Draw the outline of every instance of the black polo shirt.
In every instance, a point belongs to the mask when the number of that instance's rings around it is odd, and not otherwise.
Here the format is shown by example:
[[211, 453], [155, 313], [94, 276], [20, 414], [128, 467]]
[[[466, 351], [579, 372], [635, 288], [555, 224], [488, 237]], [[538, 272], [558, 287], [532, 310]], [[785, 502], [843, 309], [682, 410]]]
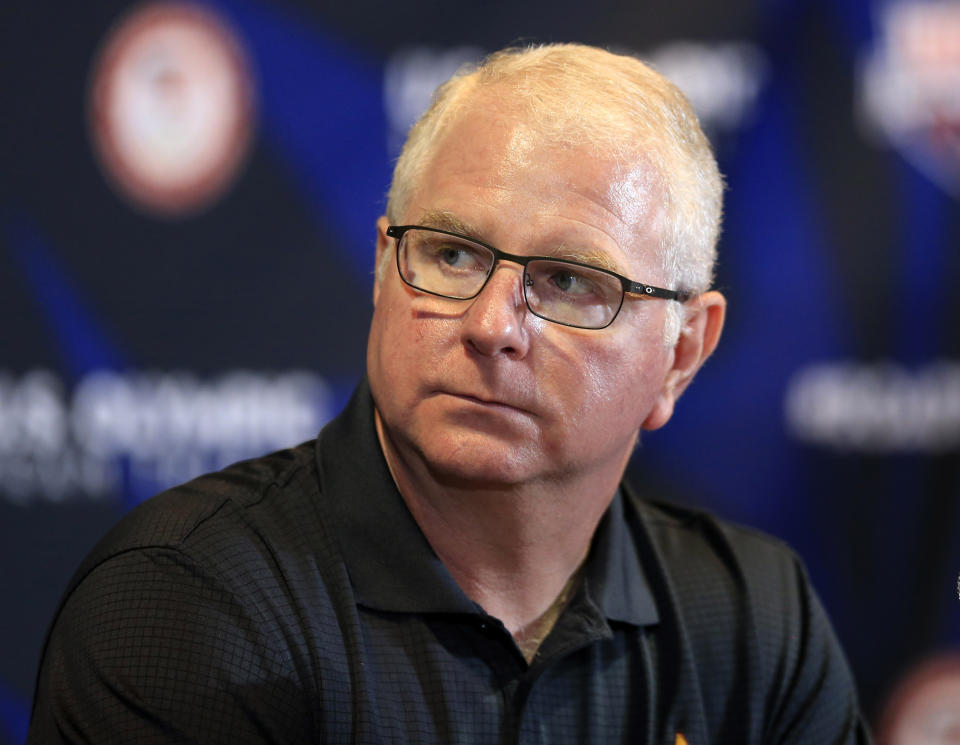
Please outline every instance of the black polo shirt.
[[867, 741], [845, 660], [796, 557], [776, 540], [687, 510], [637, 501], [626, 489], [615, 497], [599, 526], [577, 592], [529, 666], [504, 627], [463, 593], [431, 549], [392, 482], [375, 435], [370, 392], [364, 383], [344, 413], [325, 428], [316, 441], [207, 475], [152, 499], [123, 519], [88, 557], [71, 583], [45, 645], [28, 743], [301, 743], [666, 743], [737, 743], [851, 743]]

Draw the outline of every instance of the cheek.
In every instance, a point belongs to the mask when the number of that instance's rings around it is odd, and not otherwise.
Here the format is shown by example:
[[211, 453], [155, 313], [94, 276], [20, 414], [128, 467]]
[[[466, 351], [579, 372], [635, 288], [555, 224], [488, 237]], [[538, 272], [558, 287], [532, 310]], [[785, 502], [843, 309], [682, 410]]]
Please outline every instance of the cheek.
[[[634, 348], [618, 349], [604, 348], [586, 358], [584, 389], [586, 395], [584, 401], [585, 408], [596, 410], [601, 409], [607, 410], [612, 417], [629, 425], [638, 427], [652, 407], [660, 390], [666, 369], [663, 351], [658, 348], [639, 354]], [[589, 415], [589, 409], [583, 413]]]
[[417, 369], [439, 364], [444, 324], [430, 314], [418, 312], [415, 299], [413, 303], [395, 288], [384, 288], [372, 319], [368, 353], [368, 367], [377, 366], [384, 377], [393, 385], [402, 385], [415, 381]]
[[402, 352], [411, 344], [404, 336], [404, 312], [409, 313], [408, 309], [402, 308], [395, 297], [395, 289], [390, 287], [389, 282], [384, 282], [372, 317], [367, 351], [368, 373], [373, 383], [394, 388], [402, 378]]

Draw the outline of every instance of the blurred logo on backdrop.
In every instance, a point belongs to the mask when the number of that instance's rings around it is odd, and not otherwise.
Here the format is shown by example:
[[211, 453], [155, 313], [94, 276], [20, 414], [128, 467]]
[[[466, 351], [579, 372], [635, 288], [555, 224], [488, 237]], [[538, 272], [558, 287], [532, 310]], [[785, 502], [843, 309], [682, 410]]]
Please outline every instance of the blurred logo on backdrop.
[[52, 370], [36, 369], [18, 376], [0, 371], [0, 499], [19, 504], [124, 498], [129, 503], [136, 503], [158, 491], [239, 460], [294, 445], [315, 436], [334, 413], [329, 385], [319, 375], [304, 370], [275, 373], [232, 371], [211, 379], [201, 379], [191, 373], [99, 370], [83, 376], [71, 390]]
[[735, 132], [750, 122], [758, 98], [769, 77], [769, 63], [764, 53], [755, 43], [740, 41], [708, 44], [700, 42], [678, 40], [658, 47], [640, 56], [677, 85], [689, 100], [709, 137], [713, 140], [726, 133]]
[[840, 362], [824, 362], [806, 366], [793, 375], [786, 387], [784, 409], [787, 430], [795, 439], [808, 444], [844, 451], [875, 454], [916, 453], [932, 454], [948, 452], [960, 448], [960, 363], [939, 359], [916, 369], [909, 369], [892, 361], [872, 363]]
[[923, 663], [908, 674], [897, 687], [886, 705], [877, 730], [877, 745], [955, 745], [960, 742], [960, 655], [945, 653]]
[[881, 33], [875, 47], [863, 60], [860, 78], [860, 110], [867, 130], [893, 146], [928, 177], [946, 191], [960, 198], [960, 3], [955, 0], [931, 2], [901, 2], [889, 4], [884, 11]]
[[253, 131], [255, 94], [251, 68], [241, 40], [223, 19], [207, 8], [183, 2], [157, 2], [138, 6], [109, 30], [94, 61], [88, 92], [89, 128], [94, 149], [105, 176], [119, 194], [135, 206], [155, 216], [176, 217], [197, 213], [215, 202], [233, 182], [247, 154]]
[[[643, 52], [629, 49], [614, 49], [620, 53], [639, 57], [673, 80], [689, 99], [711, 139], [736, 130], [747, 122], [768, 75], [767, 60], [760, 48], [753, 43], [733, 41], [714, 44], [677, 40]], [[388, 148], [391, 153], [398, 154], [411, 126], [428, 107], [435, 89], [462, 68], [468, 69], [480, 62], [485, 53], [481, 48], [470, 46], [438, 48], [416, 46], [401, 48], [388, 59], [384, 71], [383, 102], [389, 123]]]
[[452, 48], [408, 47], [401, 48], [388, 59], [384, 68], [383, 87], [383, 105], [389, 124], [387, 145], [389, 153], [398, 154], [412, 125], [429, 106], [435, 89], [460, 69], [476, 65], [485, 54], [479, 47], [461, 46]]

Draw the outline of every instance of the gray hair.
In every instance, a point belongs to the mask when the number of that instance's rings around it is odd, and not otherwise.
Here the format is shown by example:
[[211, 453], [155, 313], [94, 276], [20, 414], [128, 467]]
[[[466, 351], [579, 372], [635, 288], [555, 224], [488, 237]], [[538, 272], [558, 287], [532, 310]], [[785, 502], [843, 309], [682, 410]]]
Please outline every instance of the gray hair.
[[[510, 102], [520, 105], [537, 134], [550, 141], [592, 148], [596, 153], [615, 158], [625, 170], [640, 161], [650, 164], [663, 202], [659, 243], [663, 274], [669, 287], [696, 294], [706, 291], [712, 282], [721, 219], [723, 182], [708, 141], [689, 102], [674, 84], [639, 60], [581, 44], [556, 44], [498, 51], [474, 69], [463, 69], [436, 90], [431, 106], [413, 126], [397, 162], [388, 196], [387, 215], [394, 224], [403, 216], [413, 192], [452, 120], [468, 109], [478, 93], [493, 86], [506, 88]], [[664, 338], [675, 341], [683, 323], [681, 305], [670, 302]]]

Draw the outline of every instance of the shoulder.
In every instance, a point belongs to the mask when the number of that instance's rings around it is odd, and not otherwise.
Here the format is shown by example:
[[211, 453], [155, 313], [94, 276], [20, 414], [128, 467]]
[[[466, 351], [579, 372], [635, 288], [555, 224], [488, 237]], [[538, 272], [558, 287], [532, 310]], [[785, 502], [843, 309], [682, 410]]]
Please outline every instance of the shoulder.
[[629, 497], [637, 518], [665, 572], [676, 582], [718, 585], [731, 590], [767, 598], [797, 589], [797, 583], [806, 581], [802, 563], [794, 551], [782, 541], [760, 531], [725, 521], [707, 512], [662, 502], [650, 501]]
[[193, 733], [197, 742], [251, 742], [257, 726], [307, 739], [312, 717], [312, 676], [304, 629], [309, 619], [328, 620], [331, 593], [322, 581], [307, 582], [316, 576], [316, 547], [323, 543], [323, 527], [315, 509], [317, 485], [313, 444], [302, 446], [231, 466], [160, 494], [128, 514], [88, 556], [71, 582], [46, 640], [37, 685], [33, 722], [37, 733], [69, 721], [91, 741], [107, 742], [116, 730], [143, 734], [161, 722], [165, 732]]
[[71, 583], [71, 588], [101, 564], [126, 553], [147, 550], [169, 550], [193, 556], [197, 560], [214, 559], [232, 544], [244, 545], [250, 542], [280, 535], [315, 517], [314, 498], [318, 490], [313, 440], [296, 447], [234, 464], [222, 470], [204, 475], [152, 497], [124, 516], [95, 547], [80, 566]]
[[692, 643], [705, 648], [749, 644], [764, 658], [773, 649], [791, 659], [798, 653], [797, 641], [812, 625], [819, 626], [825, 622], [825, 617], [811, 588], [802, 562], [793, 550], [782, 541], [756, 530], [726, 522], [706, 512], [658, 502], [643, 501], [632, 497], [640, 538], [638, 545], [649, 552], [644, 562], [659, 587], [659, 605], [668, 604], [689, 635]]
[[123, 607], [124, 614], [166, 603], [172, 616], [201, 608], [223, 610], [229, 620], [249, 616], [249, 621], [266, 629], [276, 627], [277, 621], [294, 622], [300, 615], [299, 608], [309, 603], [319, 611], [329, 609], [331, 597], [342, 597], [347, 591], [335, 541], [317, 505], [320, 488], [316, 475], [315, 442], [309, 442], [297, 447], [243, 462], [193, 480], [151, 498], [127, 514], [110, 530], [80, 565], [65, 591], [55, 621], [62, 628], [65, 614], [76, 623], [94, 617], [101, 623], [104, 604]]
[[849, 669], [826, 614], [809, 581], [801, 559], [785, 543], [762, 532], [723, 521], [706, 512], [630, 497], [640, 550], [644, 557], [661, 615], [661, 632], [677, 641], [670, 642], [688, 662], [707, 700], [711, 721], [722, 721], [728, 700], [746, 701], [751, 714], [750, 727], [765, 742], [859, 742], [866, 739]]

